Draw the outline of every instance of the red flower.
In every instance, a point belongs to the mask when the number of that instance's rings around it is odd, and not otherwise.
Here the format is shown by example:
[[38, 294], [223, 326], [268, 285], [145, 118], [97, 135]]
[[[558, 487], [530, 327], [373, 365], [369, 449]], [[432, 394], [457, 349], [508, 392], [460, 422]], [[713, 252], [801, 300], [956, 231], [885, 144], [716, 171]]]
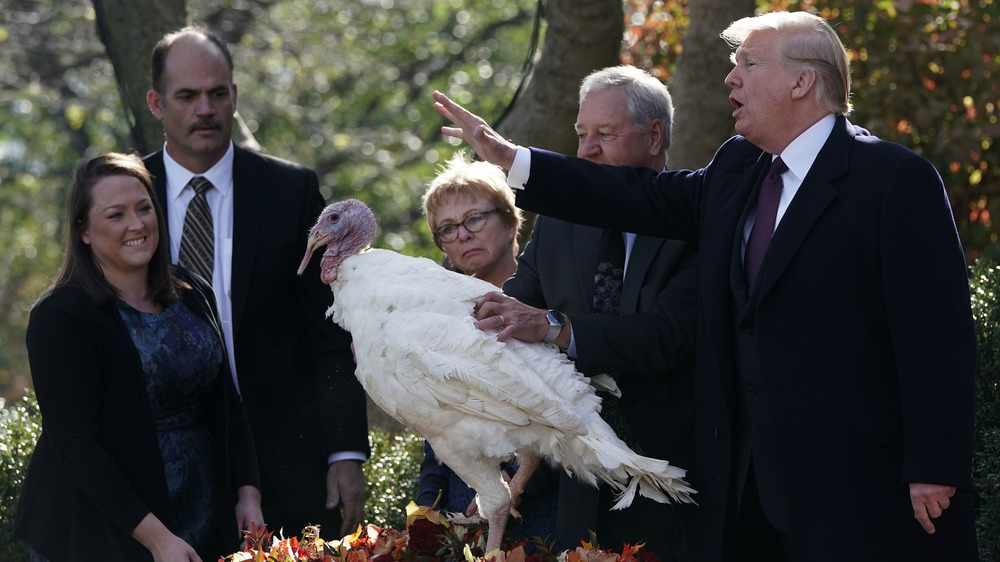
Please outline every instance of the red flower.
[[416, 519], [408, 528], [409, 539], [408, 542], [408, 548], [421, 555], [432, 556], [443, 546], [442, 540], [437, 536], [443, 534], [445, 528], [426, 519]]
[[637, 553], [637, 558], [638, 562], [660, 562], [660, 559], [653, 553], [649, 552], [644, 549], [640, 549]]

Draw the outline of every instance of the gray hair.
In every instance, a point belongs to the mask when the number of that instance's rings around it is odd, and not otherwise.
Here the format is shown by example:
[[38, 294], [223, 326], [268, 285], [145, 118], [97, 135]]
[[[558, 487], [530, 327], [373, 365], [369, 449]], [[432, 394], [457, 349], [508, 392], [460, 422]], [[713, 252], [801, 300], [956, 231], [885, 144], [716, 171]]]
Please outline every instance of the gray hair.
[[772, 12], [756, 16], [743, 18], [734, 22], [719, 35], [735, 50], [741, 45], [751, 33], [764, 30], [779, 32], [778, 53], [783, 68], [790, 71], [809, 70], [815, 73], [817, 78], [815, 92], [816, 102], [819, 107], [836, 114], [847, 115], [851, 112], [850, 93], [851, 84], [848, 55], [837, 33], [824, 18], [805, 12]]
[[625, 96], [628, 113], [638, 133], [645, 133], [649, 126], [654, 120], [659, 119], [663, 126], [663, 149], [665, 154], [670, 145], [673, 109], [672, 99], [667, 86], [647, 72], [632, 66], [621, 65], [606, 68], [593, 72], [583, 79], [579, 92], [579, 103], [582, 104], [587, 95], [592, 91], [597, 92], [613, 88], [620, 88]]

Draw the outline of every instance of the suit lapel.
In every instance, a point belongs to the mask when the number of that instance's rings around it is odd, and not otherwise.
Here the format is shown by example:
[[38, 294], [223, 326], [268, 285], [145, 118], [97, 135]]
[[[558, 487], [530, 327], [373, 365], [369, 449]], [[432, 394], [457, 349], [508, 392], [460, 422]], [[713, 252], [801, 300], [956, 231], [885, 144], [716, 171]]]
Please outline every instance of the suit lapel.
[[577, 224], [573, 224], [573, 249], [577, 271], [575, 278], [579, 284], [579, 289], [582, 296], [581, 300], [588, 312], [592, 312], [594, 289], [593, 282], [597, 266], [597, 254], [596, 249], [600, 246], [603, 230], [596, 228]]
[[789, 265], [811, 230], [830, 204], [836, 199], [838, 193], [832, 181], [847, 172], [849, 149], [854, 136], [847, 131], [845, 118], [838, 117], [834, 130], [824, 145], [775, 231], [760, 270], [759, 298], [766, 294], [776, 283]]
[[711, 198], [703, 204], [699, 235], [701, 278], [702, 292], [699, 296], [700, 305], [704, 311], [702, 318], [713, 337], [724, 343], [731, 337], [729, 330], [734, 307], [743, 305], [746, 301], [746, 292], [742, 269], [742, 259], [739, 244], [752, 196], [758, 187], [765, 168], [765, 155], [746, 159], [742, 170], [713, 180], [703, 187]]
[[231, 274], [232, 308], [234, 341], [238, 333], [248, 294], [250, 279], [257, 248], [263, 201], [263, 188], [254, 172], [252, 157], [248, 152], [234, 145], [233, 178], [233, 229]]
[[627, 314], [637, 312], [640, 293], [643, 281], [646, 277], [653, 260], [666, 240], [642, 235], [637, 235], [628, 258], [625, 279], [623, 287], [620, 314]]
[[751, 192], [744, 204], [732, 237], [732, 242], [729, 275], [730, 285], [738, 311], [744, 311], [749, 301], [748, 296], [748, 287], [746, 279], [743, 257], [745, 226], [751, 212], [755, 207], [760, 191], [763, 179], [769, 168], [769, 155], [765, 153], [759, 160], [755, 170], [750, 175], [753, 179]]
[[162, 149], [144, 159], [144, 164], [149, 172], [153, 177], [154, 185], [156, 196], [159, 202], [164, 221], [167, 225], [167, 230], [169, 233], [169, 214], [167, 210], [168, 199], [167, 194], [165, 167]]

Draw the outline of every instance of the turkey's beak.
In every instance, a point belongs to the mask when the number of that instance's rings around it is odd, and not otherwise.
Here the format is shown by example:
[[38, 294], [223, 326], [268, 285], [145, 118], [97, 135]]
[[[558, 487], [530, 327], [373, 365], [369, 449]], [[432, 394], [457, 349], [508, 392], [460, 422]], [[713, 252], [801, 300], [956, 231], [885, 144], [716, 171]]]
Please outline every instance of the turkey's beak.
[[310, 261], [312, 256], [316, 249], [326, 244], [329, 235], [314, 227], [310, 232], [307, 244], [306, 252], [296, 274], [300, 275], [304, 272]]

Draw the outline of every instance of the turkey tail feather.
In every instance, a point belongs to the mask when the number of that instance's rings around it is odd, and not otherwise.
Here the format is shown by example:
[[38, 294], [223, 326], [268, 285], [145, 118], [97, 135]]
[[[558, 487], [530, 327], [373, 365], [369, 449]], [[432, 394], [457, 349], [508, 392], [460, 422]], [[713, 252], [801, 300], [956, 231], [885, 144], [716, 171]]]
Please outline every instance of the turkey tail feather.
[[561, 461], [569, 472], [584, 482], [595, 485], [598, 478], [610, 485], [617, 494], [612, 509], [620, 510], [629, 507], [637, 494], [661, 503], [695, 503], [691, 496], [697, 492], [684, 480], [685, 469], [670, 465], [668, 461], [641, 456], [634, 452], [605, 425], [603, 429], [593, 428], [591, 432], [578, 438], [589, 455], [566, 454]]

